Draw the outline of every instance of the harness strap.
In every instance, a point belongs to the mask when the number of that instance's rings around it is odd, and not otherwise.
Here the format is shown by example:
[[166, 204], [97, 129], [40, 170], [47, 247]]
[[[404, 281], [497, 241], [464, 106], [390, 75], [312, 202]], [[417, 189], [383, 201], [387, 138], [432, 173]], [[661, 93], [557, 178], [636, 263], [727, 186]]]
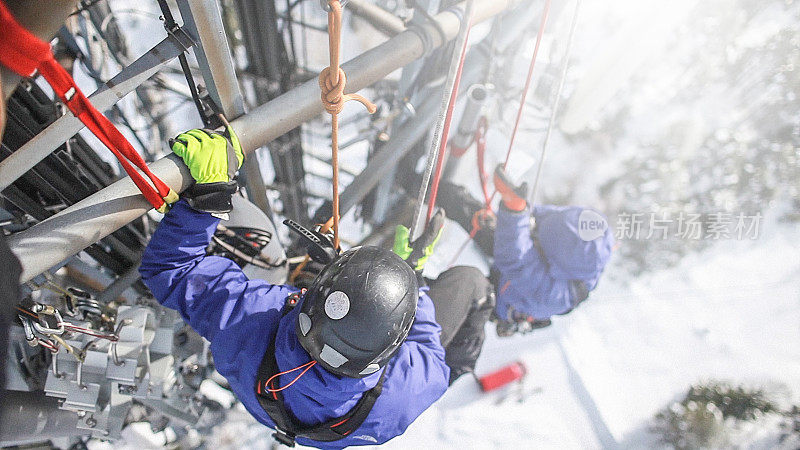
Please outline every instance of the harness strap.
[[[309, 426], [302, 424], [285, 406], [282, 392], [274, 390], [274, 380], [267, 387], [266, 382], [276, 374], [280, 372], [275, 355], [275, 340], [274, 336], [263, 358], [257, 373], [255, 390], [260, 404], [274, 422], [276, 426], [276, 431], [272, 436], [279, 442], [290, 447], [294, 447], [296, 437], [301, 437], [320, 442], [333, 442], [344, 438], [360, 427], [368, 416], [381, 393], [387, 370], [384, 369], [375, 387], [365, 392], [352, 409], [343, 416], [331, 419], [323, 423]], [[294, 293], [289, 296], [282, 312], [282, 316], [286, 315], [298, 304], [300, 294]]]
[[[48, 43], [39, 39], [17, 22], [3, 1], [0, 0], [0, 28], [3, 32], [0, 42], [0, 63], [22, 77], [30, 77], [38, 70], [67, 108], [117, 157], [124, 169], [151, 205], [161, 212], [165, 212], [168, 204], [178, 200], [178, 195], [150, 171], [142, 157], [112, 123], [96, 109], [77, 86], [71, 75], [56, 61]], [[152, 185], [135, 169], [140, 169], [149, 179]]]

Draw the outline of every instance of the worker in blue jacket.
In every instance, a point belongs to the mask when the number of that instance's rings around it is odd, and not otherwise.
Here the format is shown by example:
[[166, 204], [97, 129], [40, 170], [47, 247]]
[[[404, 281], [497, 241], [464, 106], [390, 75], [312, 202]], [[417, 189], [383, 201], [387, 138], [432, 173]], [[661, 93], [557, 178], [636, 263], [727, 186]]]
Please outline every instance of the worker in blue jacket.
[[143, 280], [163, 306], [176, 309], [197, 332], [210, 341], [216, 369], [228, 380], [230, 387], [249, 412], [261, 423], [275, 429], [278, 441], [328, 448], [383, 443], [398, 435], [445, 392], [451, 375], [440, 339], [442, 329], [435, 319], [434, 305], [425, 287], [420, 288], [414, 270], [422, 266], [441, 230], [426, 234], [424, 241], [405, 242], [405, 260], [393, 252], [375, 247], [358, 247], [339, 254], [325, 236], [313, 231], [303, 230], [317, 244], [309, 246], [312, 257], [327, 264], [307, 292], [288, 286], [271, 285], [262, 280], [249, 280], [232, 260], [206, 254], [206, 249], [220, 219], [214, 216], [231, 210], [231, 194], [236, 190], [234, 175], [244, 158], [232, 129], [225, 134], [195, 129], [177, 137], [172, 150], [184, 160], [196, 182], [165, 216], [144, 253], [140, 270]]
[[[536, 206], [531, 210], [526, 202], [527, 184], [516, 186], [510, 180], [500, 165], [494, 172], [494, 185], [503, 198], [494, 220], [484, 221], [475, 241], [483, 251], [495, 258], [491, 276], [497, 295], [494, 319], [497, 323], [498, 335], [506, 336], [519, 332], [525, 332], [550, 325], [552, 316], [567, 314], [589, 297], [589, 292], [595, 288], [602, 273], [611, 256], [614, 243], [612, 233], [604, 216], [593, 209], [571, 206]], [[466, 229], [470, 229], [475, 212], [482, 208], [481, 204], [469, 196], [464, 188], [450, 184], [442, 187], [442, 204], [450, 217], [458, 221]]]

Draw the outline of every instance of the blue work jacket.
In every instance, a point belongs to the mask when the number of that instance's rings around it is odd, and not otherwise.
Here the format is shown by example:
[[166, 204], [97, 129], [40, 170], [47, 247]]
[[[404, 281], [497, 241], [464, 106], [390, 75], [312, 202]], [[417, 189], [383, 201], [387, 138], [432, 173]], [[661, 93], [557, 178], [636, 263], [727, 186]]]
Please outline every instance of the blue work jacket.
[[[592, 216], [606, 221], [606, 228], [602, 235], [590, 240], [581, 239], [580, 218], [585, 208], [570, 206], [536, 206], [531, 214], [527, 209], [517, 213], [501, 207], [497, 215], [494, 250], [494, 267], [499, 275], [496, 312], [501, 319], [510, 320], [508, 311], [512, 310], [540, 320], [548, 319], [552, 316], [569, 312], [582, 300], [577, 281], [590, 291], [594, 289], [603, 270], [611, 256], [614, 240], [606, 219], [597, 212]], [[536, 225], [532, 233], [531, 216], [535, 219]]]
[[[274, 428], [275, 424], [260, 405], [255, 392], [257, 370], [271, 341], [275, 341], [276, 360], [281, 371], [292, 369], [312, 360], [296, 338], [295, 328], [300, 308], [296, 308], [284, 317], [280, 312], [288, 295], [297, 291], [295, 287], [272, 285], [262, 280], [249, 280], [234, 262], [226, 258], [206, 255], [206, 250], [220, 220], [207, 213], [195, 211], [182, 199], [165, 216], [152, 238], [144, 254], [140, 270], [144, 281], [162, 305], [177, 310], [188, 324], [210, 342], [216, 368], [228, 381], [232, 390], [248, 411], [262, 424]], [[299, 444], [329, 448], [383, 443], [403, 433], [412, 422], [444, 393], [448, 385], [449, 369], [444, 360], [445, 353], [440, 342], [441, 327], [436, 323], [433, 303], [423, 288], [420, 292], [415, 320], [408, 337], [386, 367], [387, 372], [382, 392], [366, 420], [356, 431], [339, 441], [324, 443], [302, 438], [296, 439]], [[314, 425], [342, 416], [352, 409], [363, 393], [376, 385], [382, 371], [359, 379], [337, 376], [316, 364], [283, 393], [286, 408], [304, 425]], [[290, 382], [297, 374], [293, 373], [279, 377], [281, 386]]]

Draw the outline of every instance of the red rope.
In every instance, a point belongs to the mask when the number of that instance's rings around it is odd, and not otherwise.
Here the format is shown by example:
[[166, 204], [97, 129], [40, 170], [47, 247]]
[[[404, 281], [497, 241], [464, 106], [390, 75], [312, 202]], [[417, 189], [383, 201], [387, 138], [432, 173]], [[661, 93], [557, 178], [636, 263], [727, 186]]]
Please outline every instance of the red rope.
[[[477, 211], [473, 217], [471, 230], [469, 236], [461, 246], [447, 266], [452, 267], [480, 229], [480, 215], [492, 214], [491, 203], [497, 193], [496, 188], [490, 197], [488, 193], [488, 185], [484, 159], [486, 142], [485, 141], [486, 119], [482, 118], [478, 128], [475, 139], [477, 149], [478, 167], [482, 190], [484, 194], [485, 208]], [[538, 33], [523, 92], [506, 156], [503, 166], [506, 170], [512, 152], [531, 84], [534, 69], [550, 9], [551, 0], [546, 0], [541, 22]], [[429, 219], [433, 203], [432, 201], [429, 206]], [[438, 188], [438, 179], [433, 187]]]
[[446, 153], [448, 139], [454, 110], [457, 100], [459, 87], [463, 70], [469, 37], [471, 29], [471, 23], [466, 26], [468, 26], [461, 52], [459, 64], [448, 106], [445, 121], [442, 132], [442, 136], [438, 152], [437, 163], [432, 184], [431, 189], [426, 218], [426, 224], [430, 221], [433, 214], [438, 193], [438, 188], [441, 180]]
[[503, 167], [505, 170], [509, 161], [522, 116], [528, 93], [532, 80], [533, 73], [544, 31], [550, 8], [551, 0], [546, 0], [544, 10], [535, 45], [534, 51], [528, 72], [525, 86], [523, 92], [509, 146]]

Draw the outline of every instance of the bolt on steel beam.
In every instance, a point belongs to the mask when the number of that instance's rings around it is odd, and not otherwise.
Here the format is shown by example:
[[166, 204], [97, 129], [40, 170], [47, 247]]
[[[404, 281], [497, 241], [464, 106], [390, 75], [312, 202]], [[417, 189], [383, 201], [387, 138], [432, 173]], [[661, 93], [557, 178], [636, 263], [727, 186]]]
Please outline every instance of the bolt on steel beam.
[[[11, 248], [21, 261], [23, 267], [22, 282], [27, 281], [68, 257], [75, 254], [150, 210], [150, 206], [129, 178], [124, 178], [50, 218], [24, 231], [11, 236], [8, 241]], [[443, 37], [432, 23], [411, 28], [344, 64], [343, 68], [348, 74], [348, 92], [354, 92], [370, 85], [454, 38], [460, 26], [460, 17], [452, 11], [444, 11], [433, 18], [444, 32]], [[232, 126], [239, 137], [245, 153], [249, 153], [322, 113], [324, 108], [319, 100], [319, 89], [317, 80], [310, 81], [257, 108], [232, 122]], [[192, 181], [188, 168], [174, 154], [150, 164], [150, 169], [166, 183], [179, 192], [188, 188]], [[522, 0], [476, 0], [473, 18], [476, 24], [518, 4]]]

